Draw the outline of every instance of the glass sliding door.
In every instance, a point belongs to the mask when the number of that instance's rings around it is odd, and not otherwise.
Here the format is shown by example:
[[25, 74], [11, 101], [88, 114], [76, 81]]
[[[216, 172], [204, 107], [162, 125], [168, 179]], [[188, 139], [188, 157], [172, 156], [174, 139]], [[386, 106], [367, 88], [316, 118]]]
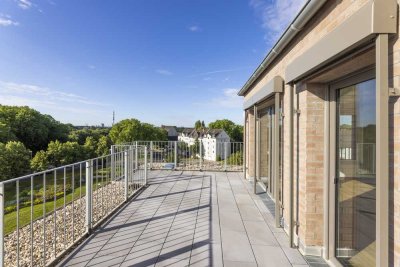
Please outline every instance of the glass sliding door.
[[259, 116], [259, 123], [260, 131], [259, 135], [260, 149], [260, 181], [266, 189], [269, 194], [273, 196], [273, 151], [274, 129], [274, 106], [270, 106], [265, 108], [260, 109], [258, 114]]
[[376, 155], [375, 151], [376, 137], [375, 80], [368, 80], [336, 91], [336, 177], [335, 182], [336, 186], [335, 209], [336, 214], [335, 223], [335, 251], [336, 257], [343, 266], [375, 266], [376, 214], [376, 180], [375, 165]]

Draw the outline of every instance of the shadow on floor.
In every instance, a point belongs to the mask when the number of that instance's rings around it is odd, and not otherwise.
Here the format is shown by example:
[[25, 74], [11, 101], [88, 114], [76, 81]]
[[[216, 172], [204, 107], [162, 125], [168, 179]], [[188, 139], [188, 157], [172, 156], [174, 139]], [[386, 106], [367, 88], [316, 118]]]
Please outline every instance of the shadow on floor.
[[190, 175], [182, 174], [176, 175], [162, 175], [149, 179], [149, 187], [140, 195], [122, 208], [106, 223], [100, 227], [86, 240], [60, 263], [59, 266], [154, 266], [183, 265], [199, 263], [204, 266], [213, 266], [213, 256], [212, 241], [213, 234], [212, 219], [212, 177], [208, 175]]

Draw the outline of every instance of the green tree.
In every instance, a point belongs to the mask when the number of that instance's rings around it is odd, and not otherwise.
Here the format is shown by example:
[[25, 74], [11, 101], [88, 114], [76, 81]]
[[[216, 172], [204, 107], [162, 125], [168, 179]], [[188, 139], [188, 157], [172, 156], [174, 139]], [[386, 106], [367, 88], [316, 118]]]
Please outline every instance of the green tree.
[[58, 141], [53, 141], [49, 143], [48, 148], [46, 152], [48, 161], [50, 165], [56, 167], [84, 160], [86, 155], [84, 148], [76, 142], [72, 142], [68, 141], [69, 142], [62, 143]]
[[110, 154], [110, 149], [112, 144], [111, 139], [107, 136], [103, 136], [98, 140], [96, 152], [97, 156], [104, 156]]
[[13, 178], [21, 176], [26, 174], [30, 172], [30, 167], [31, 151], [26, 148], [23, 143], [16, 141], [10, 141], [5, 144], [0, 142], [0, 180], [4, 180]]
[[49, 163], [47, 155], [45, 151], [41, 150], [42, 151], [38, 151], [33, 158], [30, 163], [32, 170], [37, 171], [43, 171], [49, 168], [50, 163]]
[[195, 127], [193, 127], [197, 130], [201, 130], [202, 128], [202, 124], [200, 120], [197, 120], [195, 123]]
[[167, 132], [162, 129], [146, 123], [142, 123], [136, 119], [125, 119], [115, 124], [110, 131], [109, 135], [111, 140], [114, 144], [118, 144], [136, 141], [148, 141], [152, 140], [159, 141], [164, 141], [168, 140], [167, 137]]
[[9, 132], [15, 136], [17, 140], [23, 143], [26, 147], [34, 152], [45, 149], [48, 143], [53, 140], [66, 141], [69, 130], [69, 127], [57, 121], [49, 115], [44, 115], [37, 111], [28, 107], [21, 107], [0, 105], [0, 121], [8, 127]]
[[86, 158], [88, 159], [97, 157], [97, 151], [98, 143], [96, 139], [94, 137], [90, 136], [88, 137], [87, 137], [85, 142], [83, 146], [83, 147], [85, 151]]
[[222, 119], [224, 120], [217, 120], [214, 122], [209, 123], [209, 128], [212, 129], [222, 129], [230, 136], [231, 140], [231, 141], [238, 142], [242, 142], [243, 140], [243, 126], [239, 125], [237, 125], [233, 122], [227, 119]]
[[140, 132], [141, 124], [139, 120], [133, 119], [127, 119], [119, 122], [114, 125], [113, 126], [110, 131], [109, 135], [111, 139], [114, 144], [118, 144], [140, 140], [141, 136]]
[[11, 130], [11, 128], [5, 123], [0, 121], [0, 142], [5, 143], [6, 143], [9, 141], [13, 141], [17, 140], [16, 136], [14, 134]]
[[68, 138], [69, 141], [76, 142], [83, 146], [86, 141], [87, 137], [93, 137], [97, 142], [102, 136], [106, 136], [108, 135], [110, 130], [107, 128], [96, 128], [94, 129], [87, 128], [83, 129], [74, 129], [69, 133]]

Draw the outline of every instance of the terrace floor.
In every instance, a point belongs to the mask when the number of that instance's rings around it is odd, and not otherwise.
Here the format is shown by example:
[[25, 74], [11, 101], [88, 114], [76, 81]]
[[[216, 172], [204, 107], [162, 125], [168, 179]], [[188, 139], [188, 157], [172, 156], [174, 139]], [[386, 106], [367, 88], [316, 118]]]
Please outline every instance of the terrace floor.
[[326, 266], [320, 258], [305, 258], [295, 249], [290, 249], [288, 238], [282, 229], [275, 228], [271, 201], [266, 194], [253, 195], [252, 185], [241, 177], [242, 173], [228, 172], [198, 172], [150, 171], [149, 186], [137, 198], [132, 200], [59, 264], [59, 266], [237, 266], [245, 267], [250, 266]]

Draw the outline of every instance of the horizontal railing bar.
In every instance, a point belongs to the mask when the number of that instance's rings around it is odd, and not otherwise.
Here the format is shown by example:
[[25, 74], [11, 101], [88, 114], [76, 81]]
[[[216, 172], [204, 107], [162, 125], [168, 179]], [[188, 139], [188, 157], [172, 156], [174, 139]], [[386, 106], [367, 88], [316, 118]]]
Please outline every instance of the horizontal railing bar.
[[[113, 154], [109, 154], [107, 155], [81, 161], [65, 165], [57, 167], [42, 171], [29, 174], [19, 177], [10, 179], [3, 181], [0, 182], [0, 184], [6, 184], [18, 181], [18, 180], [30, 178], [32, 176], [38, 176], [42, 175], [46, 173], [57, 171], [62, 169], [67, 168], [86, 163], [87, 161], [94, 160], [103, 159], [111, 156], [112, 155], [120, 155], [124, 153], [124, 151], [120, 151]], [[137, 148], [135, 147], [131, 150], [135, 150]], [[145, 146], [140, 146], [143, 147]]]

